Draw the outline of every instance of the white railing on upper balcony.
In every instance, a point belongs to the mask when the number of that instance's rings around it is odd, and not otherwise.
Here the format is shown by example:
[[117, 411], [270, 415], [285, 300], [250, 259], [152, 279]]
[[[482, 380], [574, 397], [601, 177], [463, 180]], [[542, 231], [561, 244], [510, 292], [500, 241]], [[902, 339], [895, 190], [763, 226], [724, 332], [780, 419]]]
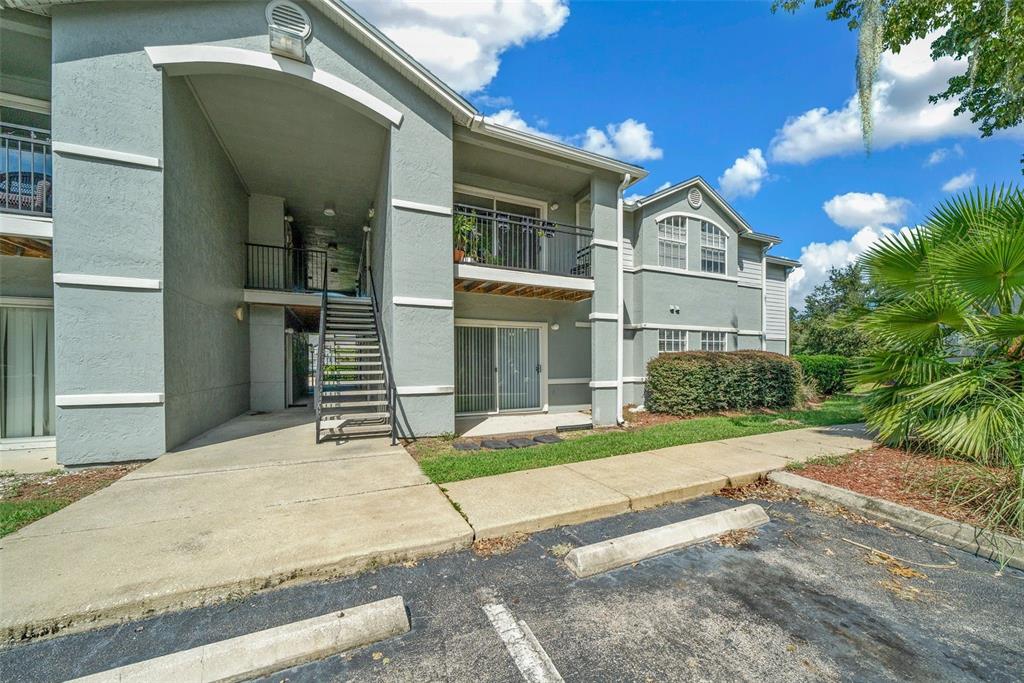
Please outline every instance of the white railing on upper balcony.
[[52, 155], [50, 134], [48, 130], [10, 124], [0, 124], [0, 144], [2, 148], [2, 159], [0, 163], [0, 211], [46, 216], [52, 214]]
[[579, 277], [591, 278], [590, 245], [593, 233], [590, 229], [535, 217], [490, 210], [459, 204], [454, 204], [454, 244], [456, 251], [463, 251], [462, 262], [512, 269]]

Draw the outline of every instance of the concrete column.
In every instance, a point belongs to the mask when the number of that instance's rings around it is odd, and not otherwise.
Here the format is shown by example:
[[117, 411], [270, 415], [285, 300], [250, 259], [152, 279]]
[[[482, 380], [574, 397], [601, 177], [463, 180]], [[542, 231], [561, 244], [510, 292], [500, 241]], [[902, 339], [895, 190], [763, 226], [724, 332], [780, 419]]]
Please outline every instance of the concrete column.
[[617, 413], [617, 358], [618, 314], [617, 249], [617, 209], [619, 179], [611, 174], [593, 176], [591, 183], [591, 196], [592, 204], [591, 223], [596, 241], [592, 251], [592, 265], [595, 287], [591, 310], [591, 388], [592, 418], [596, 425], [615, 425]]
[[400, 435], [428, 436], [454, 431], [454, 327], [452, 237], [453, 148], [450, 116], [440, 114], [431, 127], [411, 117], [391, 132], [387, 189], [379, 209], [387, 211], [383, 307], [394, 378], [399, 392], [396, 418]]
[[[163, 241], [164, 182], [162, 166], [152, 161], [163, 159], [162, 76], [141, 51], [111, 50], [107, 42], [117, 30], [115, 22], [94, 22], [77, 9], [53, 17], [53, 140], [100, 150], [84, 154], [54, 153], [54, 274], [76, 277], [80, 284], [60, 284], [55, 287], [56, 429], [58, 462], [70, 465], [154, 458], [165, 451]], [[98, 276], [130, 278], [117, 287], [80, 283]], [[139, 164], [109, 160], [110, 152], [140, 155]], [[89, 405], [67, 406], [74, 399]]]
[[250, 337], [250, 406], [252, 410], [267, 411], [283, 410], [286, 406], [286, 381], [285, 318], [283, 306], [258, 305], [249, 305]]

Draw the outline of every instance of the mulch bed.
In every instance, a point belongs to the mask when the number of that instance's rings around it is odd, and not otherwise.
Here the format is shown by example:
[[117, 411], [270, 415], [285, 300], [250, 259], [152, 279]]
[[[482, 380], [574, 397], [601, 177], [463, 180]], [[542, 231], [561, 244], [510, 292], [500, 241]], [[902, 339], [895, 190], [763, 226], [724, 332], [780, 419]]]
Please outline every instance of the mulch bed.
[[942, 470], [950, 468], [966, 468], [962, 461], [915, 454], [901, 450], [883, 447], [877, 447], [872, 449], [853, 453], [838, 464], [810, 464], [794, 470], [796, 474], [828, 484], [886, 500], [950, 519], [974, 525], [984, 525], [984, 516], [981, 512], [960, 506], [936, 495], [927, 489], [926, 484]]
[[19, 475], [4, 478], [0, 500], [12, 502], [24, 502], [38, 500], [59, 500], [73, 502], [99, 490], [138, 468], [140, 464], [131, 464], [87, 469], [78, 471], [61, 471], [41, 474]]

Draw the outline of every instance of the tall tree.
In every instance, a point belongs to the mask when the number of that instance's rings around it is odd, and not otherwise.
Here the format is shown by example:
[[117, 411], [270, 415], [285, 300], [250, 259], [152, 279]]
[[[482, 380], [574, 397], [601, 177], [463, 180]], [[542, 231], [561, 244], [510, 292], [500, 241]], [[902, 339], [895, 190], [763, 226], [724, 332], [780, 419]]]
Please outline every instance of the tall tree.
[[[942, 32], [930, 46], [933, 60], [945, 56], [967, 61], [966, 73], [951, 77], [944, 91], [930, 96], [930, 102], [956, 98], [959, 102], [954, 114], [970, 113], [972, 122], [977, 123], [983, 138], [998, 130], [1011, 128], [1024, 122], [1024, 3], [1020, 0], [814, 0], [815, 8], [827, 8], [827, 19], [834, 21], [846, 21], [851, 30], [858, 30], [857, 80], [865, 147], [870, 150], [872, 131], [872, 92], [881, 53], [886, 50], [897, 53], [912, 40], [922, 38], [935, 31]], [[773, 0], [772, 11], [796, 12], [807, 0]]]
[[803, 311], [795, 313], [793, 320], [793, 352], [803, 354], [830, 354], [850, 357], [863, 355], [871, 349], [870, 337], [852, 323], [874, 305], [876, 297], [873, 288], [864, 276], [861, 268], [855, 263], [842, 268], [831, 268], [827, 281], [820, 284], [806, 297]]

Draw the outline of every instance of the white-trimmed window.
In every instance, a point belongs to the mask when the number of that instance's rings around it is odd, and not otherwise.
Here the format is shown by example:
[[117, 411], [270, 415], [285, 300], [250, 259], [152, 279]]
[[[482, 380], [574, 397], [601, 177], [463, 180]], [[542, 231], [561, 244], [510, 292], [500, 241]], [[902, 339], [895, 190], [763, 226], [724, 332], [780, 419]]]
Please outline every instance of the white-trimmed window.
[[701, 347], [702, 351], [709, 351], [718, 352], [727, 350], [727, 338], [725, 332], [701, 332]]
[[687, 265], [686, 226], [686, 218], [682, 216], [669, 216], [657, 222], [658, 232], [658, 262], [660, 266], [679, 269], [686, 269]]
[[701, 268], [702, 272], [726, 275], [727, 236], [723, 230], [708, 222], [702, 220], [701, 225]]
[[687, 332], [685, 330], [667, 329], [659, 329], [658, 347], [659, 353], [664, 353], [681, 352], [686, 351], [686, 336]]

